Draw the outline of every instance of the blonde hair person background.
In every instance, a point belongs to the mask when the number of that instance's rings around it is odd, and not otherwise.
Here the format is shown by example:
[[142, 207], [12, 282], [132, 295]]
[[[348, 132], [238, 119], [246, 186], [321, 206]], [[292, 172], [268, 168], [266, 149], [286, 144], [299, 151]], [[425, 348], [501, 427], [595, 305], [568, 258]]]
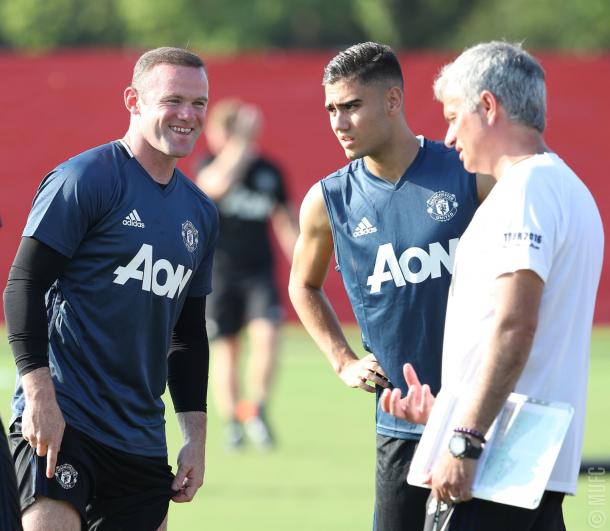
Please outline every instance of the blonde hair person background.
[[[208, 333], [213, 341], [213, 389], [217, 406], [225, 422], [225, 447], [230, 450], [243, 449], [246, 434], [257, 449], [267, 451], [275, 447], [277, 440], [269, 418], [269, 402], [276, 370], [280, 336], [280, 327], [283, 317], [280, 296], [275, 277], [275, 257], [269, 231], [270, 225], [286, 258], [291, 259], [298, 232], [296, 216], [290, 200], [283, 171], [267, 155], [260, 152], [258, 140], [263, 124], [263, 115], [257, 106], [234, 99], [218, 101], [210, 112], [206, 127], [206, 135], [209, 152], [198, 172], [196, 182], [216, 203], [219, 211], [220, 232], [213, 270], [214, 294], [208, 299], [207, 312]], [[249, 337], [249, 360], [245, 373], [247, 386], [240, 381], [239, 368], [242, 349], [241, 330], [246, 330]]]

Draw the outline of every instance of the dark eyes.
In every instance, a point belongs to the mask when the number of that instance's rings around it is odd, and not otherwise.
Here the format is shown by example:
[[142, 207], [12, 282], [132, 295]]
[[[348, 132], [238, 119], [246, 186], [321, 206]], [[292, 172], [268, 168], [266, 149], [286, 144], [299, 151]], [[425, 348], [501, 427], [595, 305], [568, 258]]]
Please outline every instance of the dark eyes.
[[[358, 104], [356, 103], [345, 103], [347, 104], [342, 104], [338, 106], [339, 110], [350, 112], [358, 108]], [[337, 110], [337, 107], [331, 106], [327, 107], [326, 108], [327, 112], [332, 115], [336, 114]]]
[[[171, 98], [164, 101], [168, 104], [174, 105], [178, 105], [182, 103], [182, 100], [181, 100], [177, 98]], [[194, 101], [192, 106], [198, 107], [204, 109], [207, 107], [207, 101]]]

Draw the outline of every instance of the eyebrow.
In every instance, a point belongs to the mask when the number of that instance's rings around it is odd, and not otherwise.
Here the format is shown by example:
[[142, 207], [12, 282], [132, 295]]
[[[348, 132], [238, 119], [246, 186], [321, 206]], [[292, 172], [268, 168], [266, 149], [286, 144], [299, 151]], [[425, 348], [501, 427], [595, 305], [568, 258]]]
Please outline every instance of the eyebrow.
[[[181, 100], [190, 99], [185, 96], [185, 95], [178, 93], [169, 93], [161, 97], [164, 100], [174, 98], [176, 98]], [[209, 96], [202, 96], [204, 95], [193, 98], [193, 101], [199, 101], [206, 102], [206, 104], [209, 100]]]
[[344, 109], [348, 106], [363, 102], [361, 101], [363, 100], [359, 98], [355, 98], [355, 99], [350, 100], [340, 103], [329, 103], [325, 105], [325, 110], [330, 111], [334, 109]]

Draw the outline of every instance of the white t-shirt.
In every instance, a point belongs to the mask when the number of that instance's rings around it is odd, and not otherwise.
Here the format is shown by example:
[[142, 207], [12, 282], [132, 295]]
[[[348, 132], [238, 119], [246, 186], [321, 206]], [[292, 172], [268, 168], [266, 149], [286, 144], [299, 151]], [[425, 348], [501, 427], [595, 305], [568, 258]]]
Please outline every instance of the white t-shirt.
[[494, 293], [497, 276], [523, 269], [534, 271], [545, 283], [539, 311], [539, 322], [528, 361], [514, 391], [539, 399], [569, 402], [574, 408], [574, 416], [547, 488], [554, 491], [574, 493], [580, 464], [584, 424], [591, 328], [596, 294], [602, 266], [604, 235], [599, 211], [589, 191], [569, 167], [556, 154], [546, 153], [528, 158], [512, 166], [502, 177], [478, 210], [458, 245], [452, 284], [450, 290], [444, 340], [442, 385], [446, 388], [472, 389], [487, 349], [494, 322]]

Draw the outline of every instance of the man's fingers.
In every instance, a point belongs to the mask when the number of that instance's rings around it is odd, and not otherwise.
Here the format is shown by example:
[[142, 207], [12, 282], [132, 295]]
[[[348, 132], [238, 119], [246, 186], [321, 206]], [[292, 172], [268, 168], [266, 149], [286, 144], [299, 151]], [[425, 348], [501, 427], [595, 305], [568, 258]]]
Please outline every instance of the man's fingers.
[[176, 491], [180, 491], [183, 488], [184, 482], [186, 478], [186, 471], [183, 467], [179, 467], [173, 482], [172, 483], [172, 490]]
[[386, 388], [382, 393], [381, 397], [380, 398], [380, 404], [382, 411], [393, 414], [390, 408], [390, 401], [392, 393], [392, 391], [391, 390]]
[[421, 386], [419, 379], [415, 370], [410, 363], [406, 363], [403, 367], [403, 374], [406, 382], [409, 387], [414, 386]]
[[421, 411], [427, 411], [431, 409], [434, 403], [434, 397], [431, 392], [429, 385], [425, 384], [422, 388], [421, 405]]
[[[45, 451], [47, 458], [46, 477], [50, 479], [53, 478], [56, 466], [57, 461], [57, 457], [58, 451], [52, 445], [45, 449]], [[38, 455], [43, 455], [45, 454], [38, 453]]]
[[374, 373], [383, 378], [387, 380], [388, 378], [383, 369], [378, 362], [376, 358], [373, 354], [369, 354], [363, 358], [364, 363], [364, 367], [372, 373]]
[[416, 395], [418, 387], [414, 385], [411, 386], [409, 386], [407, 392], [404, 403], [406, 408], [411, 409], [413, 409], [417, 404], [417, 397]]
[[36, 454], [41, 457], [46, 455], [48, 449], [47, 445], [41, 442], [37, 442], [37, 443], [34, 447], [36, 451]]
[[194, 497], [198, 489], [199, 488], [193, 485], [187, 485], [184, 492], [185, 496], [187, 500], [185, 501], [191, 501]]
[[375, 393], [376, 391], [375, 387], [373, 387], [366, 383], [366, 379], [362, 377], [361, 376], [359, 383], [357, 387], [367, 392], [371, 393]]
[[410, 392], [412, 389], [412, 395], [411, 402], [412, 406], [416, 409], [419, 409], [420, 406], [422, 401], [422, 387], [418, 385], [412, 385], [409, 389]]
[[174, 496], [172, 497], [173, 501], [177, 502], [178, 503], [183, 503], [188, 502], [192, 500], [194, 496], [194, 493], [189, 493], [189, 489], [185, 487]]
[[402, 395], [400, 388], [396, 388], [391, 391], [390, 398], [390, 413], [395, 416], [402, 418], [404, 417], [400, 402]]
[[366, 378], [368, 380], [382, 387], [387, 388], [389, 385], [387, 378], [375, 372], [369, 372]]
[[185, 494], [184, 489], [179, 491], [172, 497], [173, 501], [177, 503], [183, 503], [188, 501]]

